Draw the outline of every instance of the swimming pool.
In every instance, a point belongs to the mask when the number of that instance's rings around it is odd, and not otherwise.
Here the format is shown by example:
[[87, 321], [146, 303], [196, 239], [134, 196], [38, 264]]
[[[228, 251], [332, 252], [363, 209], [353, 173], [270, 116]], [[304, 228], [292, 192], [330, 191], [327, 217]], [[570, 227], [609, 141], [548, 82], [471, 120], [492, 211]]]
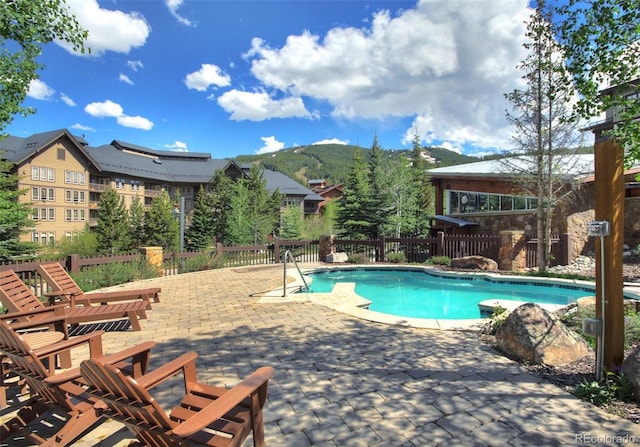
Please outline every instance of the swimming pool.
[[353, 268], [316, 271], [307, 274], [311, 279], [311, 293], [330, 293], [336, 284], [342, 282], [355, 283], [355, 293], [371, 301], [370, 310], [403, 317], [438, 319], [475, 319], [487, 316], [481, 313], [479, 303], [488, 300], [503, 300], [533, 302], [544, 304], [570, 304], [578, 298], [595, 294], [593, 287], [531, 281], [526, 279], [508, 279], [490, 278], [484, 275], [476, 275], [454, 276], [432, 272], [426, 269], [386, 268]]

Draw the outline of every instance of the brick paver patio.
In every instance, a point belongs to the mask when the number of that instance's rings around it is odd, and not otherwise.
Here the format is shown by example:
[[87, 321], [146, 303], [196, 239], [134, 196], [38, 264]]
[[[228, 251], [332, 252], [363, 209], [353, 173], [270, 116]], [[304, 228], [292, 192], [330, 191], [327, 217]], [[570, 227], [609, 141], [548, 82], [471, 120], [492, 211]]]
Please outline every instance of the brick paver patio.
[[[546, 383], [480, 342], [475, 333], [433, 330], [387, 325], [358, 319], [310, 302], [257, 303], [261, 294], [282, 285], [282, 266], [222, 269], [154, 279], [146, 282], [162, 288], [161, 303], [154, 304], [140, 332], [124, 331], [107, 333], [104, 337], [105, 352], [110, 353], [143, 341], [153, 340], [158, 343], [153, 352], [152, 368], [187, 351], [197, 351], [199, 378], [215, 384], [233, 384], [261, 365], [269, 365], [275, 368], [265, 412], [265, 432], [268, 446], [481, 446], [640, 445], [640, 426], [584, 403], [556, 386]], [[110, 421], [101, 425], [74, 445], [81, 446], [124, 446], [133, 438], [119, 423]], [[164, 385], [155, 396], [166, 409], [182, 395], [179, 382]], [[85, 354], [81, 352], [74, 357], [77, 362]]]

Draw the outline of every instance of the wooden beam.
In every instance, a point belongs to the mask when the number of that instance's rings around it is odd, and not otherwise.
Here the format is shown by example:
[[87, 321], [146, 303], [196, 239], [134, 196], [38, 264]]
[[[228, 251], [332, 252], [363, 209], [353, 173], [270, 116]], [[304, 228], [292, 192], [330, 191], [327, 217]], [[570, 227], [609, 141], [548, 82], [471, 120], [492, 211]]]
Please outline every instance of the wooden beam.
[[[604, 371], [616, 372], [624, 361], [624, 308], [622, 259], [624, 227], [624, 197], [625, 193], [624, 172], [624, 151], [617, 142], [597, 132], [594, 150], [595, 174], [595, 220], [609, 222], [611, 234], [596, 242], [596, 315], [604, 321], [603, 361]], [[602, 301], [604, 297], [604, 316], [602, 316]]]

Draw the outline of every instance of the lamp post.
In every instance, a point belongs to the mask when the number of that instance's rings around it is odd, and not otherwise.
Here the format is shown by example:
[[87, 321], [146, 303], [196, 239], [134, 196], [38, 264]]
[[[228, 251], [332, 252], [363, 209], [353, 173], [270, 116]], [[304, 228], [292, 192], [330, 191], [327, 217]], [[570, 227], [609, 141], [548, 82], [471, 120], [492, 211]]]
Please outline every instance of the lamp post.
[[179, 251], [182, 252], [184, 251], [184, 238], [185, 216], [184, 218], [185, 210], [185, 197], [180, 197], [179, 209], [177, 205], [174, 208], [173, 213], [174, 219], [179, 220]]

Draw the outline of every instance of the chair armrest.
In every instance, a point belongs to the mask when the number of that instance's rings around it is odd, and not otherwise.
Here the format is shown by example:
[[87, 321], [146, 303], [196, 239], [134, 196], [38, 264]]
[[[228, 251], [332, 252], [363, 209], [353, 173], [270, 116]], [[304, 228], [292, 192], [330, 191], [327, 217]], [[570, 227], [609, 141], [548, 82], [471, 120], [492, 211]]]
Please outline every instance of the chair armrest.
[[218, 420], [248, 397], [252, 395], [268, 383], [268, 380], [274, 375], [274, 369], [271, 367], [261, 367], [227, 392], [203, 408], [190, 418], [179, 425], [172, 430], [175, 435], [183, 438], [191, 436], [210, 424], [214, 421]]
[[68, 339], [62, 340], [56, 343], [33, 350], [34, 354], [40, 357], [55, 354], [81, 345], [85, 343], [89, 343], [92, 356], [103, 357], [101, 344], [102, 336], [106, 331], [100, 330], [83, 335], [75, 336]]
[[195, 370], [195, 361], [198, 355], [196, 352], [188, 352], [177, 358], [136, 379], [138, 383], [146, 389], [150, 389], [161, 383], [165, 380], [174, 376], [178, 372], [184, 369], [188, 366], [192, 366]]
[[64, 302], [62, 303], [72, 302], [76, 294], [67, 292], [60, 290], [56, 290], [54, 291], [50, 291], [42, 293], [42, 297], [43, 296], [47, 298], [50, 305], [55, 305], [56, 298], [65, 298], [66, 300], [60, 302]]
[[57, 305], [55, 306], [48, 306], [36, 309], [29, 310], [25, 311], [15, 312], [10, 312], [0, 315], [0, 319], [4, 320], [9, 319], [16, 319], [25, 317], [36, 316], [40, 314], [49, 313], [54, 313], [57, 315], [64, 315], [66, 306], [62, 305]]
[[[126, 349], [100, 358], [100, 361], [107, 364], [116, 364], [130, 358], [134, 359], [142, 355], [141, 359], [142, 359], [141, 363], [148, 361], [150, 350], [157, 344], [154, 342], [145, 342]], [[45, 379], [46, 382], [53, 385], [64, 383], [73, 380], [81, 378], [80, 367], [75, 367], [64, 372], [49, 377]], [[145, 365], [141, 366], [146, 369]]]
[[57, 315], [52, 312], [52, 315], [40, 319], [36, 321], [18, 322], [10, 323], [10, 327], [15, 331], [53, 326], [56, 330], [65, 334], [65, 339], [69, 337], [67, 319], [66, 315]]

